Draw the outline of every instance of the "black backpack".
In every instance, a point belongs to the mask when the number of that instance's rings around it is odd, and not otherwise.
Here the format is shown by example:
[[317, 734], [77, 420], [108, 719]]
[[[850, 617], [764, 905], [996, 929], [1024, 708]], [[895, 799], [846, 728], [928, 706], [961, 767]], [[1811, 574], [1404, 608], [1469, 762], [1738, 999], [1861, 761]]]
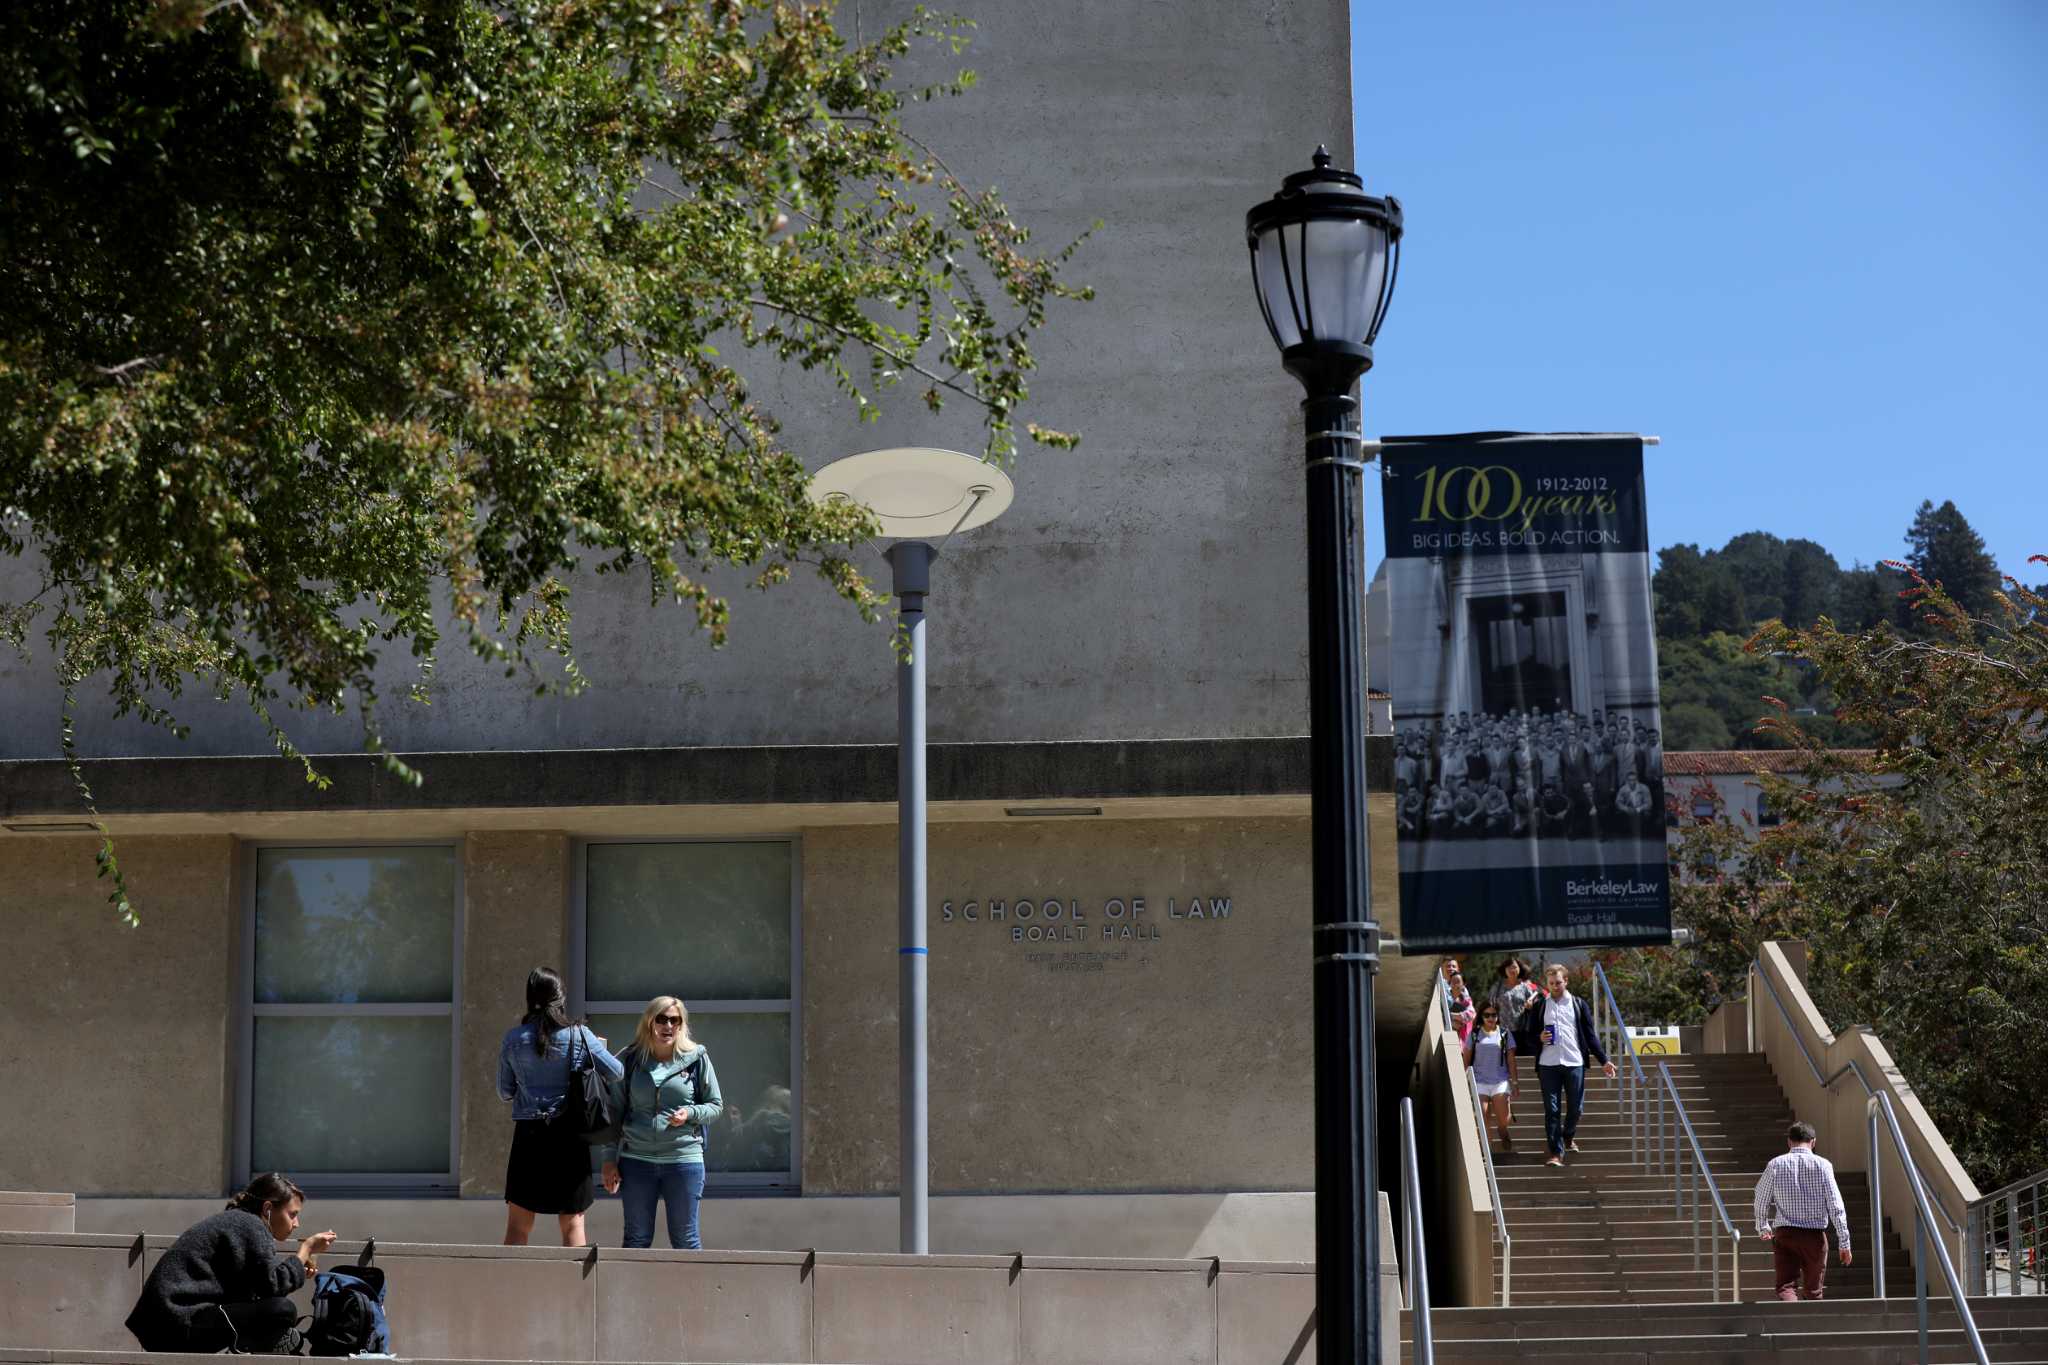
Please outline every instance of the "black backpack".
[[386, 1286], [384, 1270], [368, 1265], [350, 1265], [319, 1272], [315, 1279], [310, 1323], [304, 1334], [310, 1356], [339, 1357], [362, 1353], [392, 1353], [391, 1337], [384, 1304]]

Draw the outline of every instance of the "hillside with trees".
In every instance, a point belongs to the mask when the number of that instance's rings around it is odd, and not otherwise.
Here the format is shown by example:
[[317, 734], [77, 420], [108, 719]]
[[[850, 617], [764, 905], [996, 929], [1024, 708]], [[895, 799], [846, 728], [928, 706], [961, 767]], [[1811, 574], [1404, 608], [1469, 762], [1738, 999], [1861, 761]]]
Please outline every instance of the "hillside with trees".
[[[1814, 541], [1754, 531], [1737, 535], [1718, 551], [1684, 543], [1662, 549], [1653, 579], [1665, 745], [1670, 750], [1785, 747], [1785, 738], [1756, 728], [1769, 696], [1782, 700], [1803, 728], [1827, 746], [1866, 744], [1869, 734], [1836, 718], [1837, 703], [1810, 664], [1750, 643], [1767, 621], [1802, 631], [1825, 619], [1841, 632], [1858, 633], [1884, 622], [1908, 638], [1923, 635], [1926, 628], [1903, 593], [1912, 585], [1907, 570], [1887, 564], [1841, 566], [1832, 554]], [[1902, 563], [1929, 582], [1940, 582], [1956, 605], [1975, 617], [1991, 612], [2001, 580], [1995, 561], [1954, 501], [1922, 502], [1905, 531]]]

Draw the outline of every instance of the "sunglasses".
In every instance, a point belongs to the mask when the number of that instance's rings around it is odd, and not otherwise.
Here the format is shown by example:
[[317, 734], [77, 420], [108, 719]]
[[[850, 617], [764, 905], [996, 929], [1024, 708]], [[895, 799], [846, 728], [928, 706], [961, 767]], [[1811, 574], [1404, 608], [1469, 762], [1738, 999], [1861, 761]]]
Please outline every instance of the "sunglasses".
[[665, 1026], [671, 1028], [680, 1028], [683, 1021], [680, 1015], [663, 1015], [656, 1018], [654, 1022], [658, 1026]]

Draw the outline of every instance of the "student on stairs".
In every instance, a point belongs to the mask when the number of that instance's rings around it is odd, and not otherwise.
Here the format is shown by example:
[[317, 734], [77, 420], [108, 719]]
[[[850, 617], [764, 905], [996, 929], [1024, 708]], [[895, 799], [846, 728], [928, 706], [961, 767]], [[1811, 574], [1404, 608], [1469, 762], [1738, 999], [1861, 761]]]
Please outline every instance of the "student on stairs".
[[1772, 1244], [1777, 1295], [1781, 1301], [1818, 1300], [1822, 1297], [1826, 1262], [1826, 1228], [1835, 1228], [1840, 1265], [1852, 1265], [1846, 1209], [1831, 1162], [1813, 1153], [1816, 1130], [1804, 1121], [1794, 1121], [1787, 1131], [1789, 1151], [1770, 1160], [1757, 1186], [1754, 1208], [1759, 1236]]
[[1535, 1056], [1544, 1099], [1547, 1148], [1546, 1166], [1562, 1167], [1564, 1151], [1577, 1152], [1576, 1135], [1583, 1109], [1586, 1054], [1598, 1059], [1607, 1078], [1613, 1080], [1618, 1072], [1601, 1047], [1587, 1003], [1569, 993], [1567, 968], [1553, 962], [1544, 971], [1546, 997], [1524, 1011], [1516, 1051]]
[[1466, 1038], [1463, 1045], [1464, 1060], [1473, 1077], [1487, 1117], [1492, 1119], [1503, 1153], [1512, 1155], [1513, 1145], [1509, 1130], [1512, 1119], [1512, 1101], [1516, 1092], [1513, 1036], [1502, 1026], [1499, 1005], [1490, 1001], [1480, 1007], [1477, 1026]]

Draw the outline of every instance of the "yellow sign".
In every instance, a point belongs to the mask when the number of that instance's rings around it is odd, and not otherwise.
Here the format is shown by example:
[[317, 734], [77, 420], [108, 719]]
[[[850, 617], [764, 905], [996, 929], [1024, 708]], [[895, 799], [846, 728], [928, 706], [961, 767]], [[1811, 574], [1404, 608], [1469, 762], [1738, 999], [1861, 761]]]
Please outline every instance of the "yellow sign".
[[1631, 1043], [1636, 1054], [1640, 1056], [1677, 1056], [1681, 1050], [1679, 1037], [1676, 1031], [1631, 1030]]

